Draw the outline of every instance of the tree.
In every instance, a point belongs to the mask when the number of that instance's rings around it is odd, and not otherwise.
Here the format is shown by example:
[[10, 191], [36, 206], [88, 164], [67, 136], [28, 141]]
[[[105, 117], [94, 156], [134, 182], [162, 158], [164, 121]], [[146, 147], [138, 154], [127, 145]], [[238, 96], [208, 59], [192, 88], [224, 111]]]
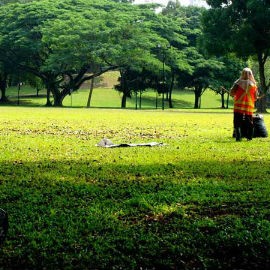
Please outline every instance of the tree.
[[[265, 95], [270, 85], [267, 81], [265, 73], [265, 65], [269, 56], [270, 48], [270, 2], [265, 0], [258, 1], [256, 0], [248, 0], [244, 1], [240, 0], [231, 1], [221, 0], [208, 0], [207, 2], [211, 7], [210, 9], [206, 10], [203, 16], [203, 29], [205, 46], [210, 54], [225, 54], [231, 52], [237, 53], [237, 55], [246, 59], [251, 56], [255, 56], [257, 58], [259, 69], [260, 88]], [[266, 112], [266, 98], [261, 98], [258, 109], [259, 112]]]
[[[17, 72], [19, 71], [14, 68], [16, 67], [6, 59], [6, 61], [0, 61], [0, 90], [1, 94], [0, 101], [2, 103], [8, 103], [9, 101], [7, 95], [7, 89], [11, 84], [15, 85], [14, 84], [18, 85], [23, 78], [26, 78], [26, 73], [24, 72]], [[4, 54], [2, 54], [2, 59], [5, 59]]]
[[[142, 55], [142, 51], [135, 46], [125, 47], [126, 34], [116, 38], [128, 25], [136, 22], [143, 10], [129, 4], [117, 3], [110, 1], [84, 0], [72, 0], [62, 1], [42, 0], [44, 1], [21, 4], [12, 4], [0, 8], [0, 47], [5, 51], [5, 55], [0, 60], [10, 62], [19, 69], [29, 72], [40, 78], [43, 82], [47, 90], [47, 105], [50, 105], [50, 94], [52, 93], [54, 100], [54, 106], [61, 106], [64, 97], [78, 89], [83, 82], [91, 79], [111, 69], [117, 68], [120, 63], [119, 58], [119, 52], [124, 56], [124, 52], [128, 52], [130, 56]], [[122, 40], [119, 44], [114, 43], [115, 39]], [[108, 51], [113, 54], [108, 56]], [[133, 39], [133, 45], [137, 44]]]
[[4, 103], [8, 102], [8, 99], [6, 95], [6, 90], [8, 85], [8, 81], [10, 73], [10, 68], [6, 65], [5, 64], [0, 62], [0, 93], [1, 91], [0, 102], [3, 103]]
[[0, 72], [0, 89], [1, 93], [0, 100], [1, 103], [4, 103], [8, 101], [6, 94], [7, 84], [8, 76], [7, 72], [3, 70], [4, 71]]
[[212, 85], [216, 85], [218, 80], [217, 76], [223, 68], [223, 62], [217, 58], [208, 56], [200, 45], [199, 41], [202, 34], [201, 29], [201, 21], [200, 21], [202, 13], [205, 9], [197, 7], [182, 7], [177, 0], [177, 2], [169, 1], [167, 8], [162, 12], [173, 19], [179, 24], [179, 29], [181, 29], [181, 34], [185, 37], [186, 43], [180, 44], [177, 47], [182, 58], [187, 60], [187, 64], [183, 69], [178, 68], [174, 69], [177, 76], [178, 84], [181, 88], [187, 87], [193, 89], [195, 95], [194, 104], [194, 108], [200, 108], [201, 104], [201, 97], [205, 90]]
[[[5, 53], [1, 55], [1, 61], [4, 63], [14, 67], [14, 73], [16, 69], [20, 72], [29, 72], [41, 78], [46, 86], [53, 85], [53, 82], [56, 81], [57, 75], [52, 72], [44, 71], [42, 70], [42, 66], [51, 51], [42, 44], [42, 39], [41, 26], [46, 20], [55, 18], [57, 16], [54, 7], [49, 5], [49, 2], [42, 1], [41, 3], [36, 2], [25, 4], [11, 4], [1, 7], [0, 14], [0, 23], [1, 27], [0, 34], [0, 47]], [[49, 95], [51, 89], [47, 88]]]
[[182, 17], [175, 17], [163, 11], [160, 24], [155, 26], [155, 30], [162, 37], [167, 40], [167, 44], [158, 44], [157, 56], [162, 64], [162, 73], [161, 80], [163, 83], [161, 88], [161, 92], [165, 91], [169, 106], [171, 108], [173, 107], [172, 98], [172, 92], [175, 84], [175, 80], [178, 73], [183, 72], [190, 72], [191, 68], [185, 54], [183, 53], [185, 48], [189, 45], [183, 29], [184, 25]]
[[36, 89], [36, 96], [39, 96], [39, 92], [43, 89], [44, 89], [44, 85], [42, 81], [39, 77], [32, 75], [34, 74], [29, 73], [27, 74], [26, 74], [23, 81], [27, 84]]
[[[166, 94], [170, 107], [172, 107], [172, 94], [175, 78], [175, 73], [179, 70], [190, 69], [186, 59], [179, 49], [180, 48], [187, 44], [186, 39], [181, 32], [181, 19], [177, 20], [163, 14], [155, 14], [154, 9], [155, 5], [143, 5], [139, 8], [144, 11], [143, 13], [144, 17], [137, 18], [136, 22], [140, 25], [140, 33], [143, 33], [143, 40], [141, 35], [135, 38], [136, 42], [134, 46], [143, 48], [142, 54], [138, 57], [134, 58], [135, 57], [128, 58], [126, 53], [120, 57], [118, 63], [122, 62], [121, 69], [120, 68], [121, 77], [119, 83], [116, 87], [117, 90], [123, 93], [122, 100], [122, 107], [125, 107], [127, 97], [131, 97], [132, 93], [135, 93], [144, 91], [148, 88], [152, 88], [156, 89], [158, 93]], [[131, 31], [125, 31], [129, 33]]]
[[[111, 23], [111, 19], [108, 19], [106, 8], [99, 5], [95, 6], [93, 1], [89, 1], [89, 6], [86, 8], [84, 1], [77, 3], [75, 9], [64, 10], [55, 20], [48, 21], [43, 27], [43, 41], [45, 45], [50, 48], [51, 52], [42, 66], [42, 69], [49, 72], [53, 71], [57, 76], [56, 87], [51, 90], [54, 97], [54, 102], [56, 106], [61, 106], [63, 101], [66, 96], [79, 89], [83, 82], [87, 80], [91, 80], [96, 77], [109, 70], [116, 68], [116, 66], [111, 66], [104, 62], [103, 55], [104, 47], [108, 46], [111, 28], [115, 27], [116, 22]], [[66, 19], [68, 15], [68, 21]]]
[[[233, 54], [231, 54], [219, 58], [219, 62], [220, 61], [224, 63], [224, 67], [216, 72], [215, 77], [215, 78], [209, 87], [211, 89], [221, 96], [221, 108], [228, 108], [229, 96], [229, 90], [232, 86], [234, 81], [240, 76], [240, 71], [248, 64], [244, 61], [243, 61], [237, 57]], [[226, 101], [225, 99], [226, 96]]]
[[[161, 22], [157, 14], [154, 13], [151, 9], [143, 7], [138, 7], [139, 13], [133, 13], [133, 21], [130, 23], [125, 23], [125, 27], [114, 30], [115, 32], [111, 40], [110, 47], [106, 48], [104, 54], [106, 62], [119, 66], [120, 75], [119, 83], [116, 87], [117, 90], [122, 93], [121, 107], [125, 109], [127, 97], [131, 97], [132, 93], [145, 90], [148, 83], [144, 85], [146, 82], [144, 73], [152, 70], [153, 73], [158, 74], [159, 70], [162, 70], [162, 61], [158, 59], [156, 50], [158, 44], [164, 44], [169, 42], [165, 38], [161, 37], [154, 27], [156, 25], [160, 25]], [[141, 90], [137, 88], [141, 86]]]
[[205, 57], [197, 51], [194, 47], [191, 47], [186, 50], [186, 54], [190, 64], [192, 67], [192, 73], [182, 72], [179, 76], [179, 84], [182, 88], [187, 87], [193, 89], [195, 95], [194, 104], [194, 109], [199, 109], [201, 106], [201, 98], [204, 92], [212, 85], [218, 85], [217, 79], [218, 81], [217, 75], [224, 67], [223, 63], [220, 59], [210, 58]]
[[160, 37], [160, 38], [156, 40], [151, 49], [151, 53], [156, 59], [155, 63], [149, 66], [145, 66], [144, 70], [151, 79], [147, 81], [147, 86], [151, 85], [151, 88], [155, 88], [158, 93], [162, 93], [163, 97], [165, 95], [171, 109], [173, 107], [172, 98], [172, 93], [175, 81], [176, 73], [182, 70], [191, 70], [187, 60], [181, 50], [188, 44], [186, 38], [183, 34], [182, 25], [183, 25], [182, 18], [171, 16], [166, 13], [166, 9], [163, 9], [162, 13], [151, 18], [148, 23], [151, 31]]

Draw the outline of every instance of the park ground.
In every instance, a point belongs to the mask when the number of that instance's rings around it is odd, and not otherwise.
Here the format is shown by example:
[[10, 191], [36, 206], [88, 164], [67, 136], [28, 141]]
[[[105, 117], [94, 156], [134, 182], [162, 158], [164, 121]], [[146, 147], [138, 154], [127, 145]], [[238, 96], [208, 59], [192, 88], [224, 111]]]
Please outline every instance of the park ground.
[[[0, 269], [266, 269], [270, 266], [269, 255], [270, 245], [269, 170], [270, 166], [269, 138], [255, 138], [251, 141], [236, 142], [232, 136], [232, 110], [204, 109], [195, 111], [191, 109], [153, 110], [78, 108], [58, 108], [7, 106], [0, 108], [1, 125], [0, 196], [1, 207], [9, 213], [10, 226], [7, 238], [0, 251]], [[166, 145], [154, 147], [102, 148], [95, 145], [105, 137], [116, 143], [160, 142]], [[270, 127], [270, 117], [264, 114], [265, 126]]]

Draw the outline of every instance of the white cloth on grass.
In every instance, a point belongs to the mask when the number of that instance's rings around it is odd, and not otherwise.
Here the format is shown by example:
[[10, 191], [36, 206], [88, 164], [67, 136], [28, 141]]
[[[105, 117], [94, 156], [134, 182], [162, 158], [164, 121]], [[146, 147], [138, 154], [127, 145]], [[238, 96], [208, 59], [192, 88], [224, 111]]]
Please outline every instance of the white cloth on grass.
[[110, 140], [106, 138], [104, 138], [97, 144], [96, 145], [96, 146], [101, 147], [109, 148], [118, 147], [128, 147], [143, 146], [147, 146], [151, 147], [156, 146], [163, 146], [166, 144], [157, 142], [139, 143], [127, 143], [115, 144]]

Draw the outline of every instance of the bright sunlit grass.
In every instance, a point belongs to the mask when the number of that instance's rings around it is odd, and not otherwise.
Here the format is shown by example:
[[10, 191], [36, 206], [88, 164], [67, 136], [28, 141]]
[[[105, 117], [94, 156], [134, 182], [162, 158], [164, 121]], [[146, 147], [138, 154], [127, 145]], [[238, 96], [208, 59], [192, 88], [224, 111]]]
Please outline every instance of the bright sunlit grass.
[[[251, 141], [236, 142], [232, 137], [232, 110], [211, 109], [197, 110], [132, 110], [71, 108], [19, 107], [0, 107], [0, 131], [1, 137], [0, 152], [0, 207], [6, 209], [10, 218], [9, 234], [0, 252], [0, 268], [15, 269], [24, 264], [23, 269], [90, 269], [112, 269], [189, 269], [196, 265], [197, 269], [243, 269], [251, 264], [260, 267], [268, 262], [270, 244], [269, 240], [270, 222], [269, 194], [270, 188], [269, 178], [270, 168], [269, 138], [255, 138]], [[153, 147], [103, 148], [95, 146], [104, 137], [117, 143], [162, 142], [165, 146]], [[270, 127], [270, 115], [264, 115], [266, 127]]]
[[[12, 87], [7, 90], [7, 95], [10, 101], [12, 101], [14, 105], [18, 104], [22, 106], [44, 106], [46, 103], [46, 93], [44, 89], [39, 92], [39, 97], [36, 97], [36, 90], [31, 88], [27, 85], [23, 85], [18, 93], [17, 87]], [[122, 94], [111, 88], [104, 88], [94, 88], [90, 105], [93, 108], [121, 108], [121, 102]], [[140, 94], [137, 95], [137, 109], [160, 109], [162, 108], [162, 94], [157, 95], [155, 91], [150, 89], [141, 94], [141, 104], [140, 101]], [[173, 105], [174, 109], [193, 109], [195, 96], [193, 91], [187, 91], [174, 90], [172, 95]], [[63, 104], [66, 107], [86, 107], [90, 90], [85, 87], [69, 95], [64, 99]], [[221, 108], [221, 97], [211, 90], [207, 90], [201, 97], [201, 109], [215, 109]], [[129, 109], [136, 109], [136, 97], [134, 93], [132, 97], [127, 99], [126, 107]], [[165, 109], [168, 109], [168, 103], [165, 99]], [[232, 101], [230, 98], [229, 106], [232, 107]]]

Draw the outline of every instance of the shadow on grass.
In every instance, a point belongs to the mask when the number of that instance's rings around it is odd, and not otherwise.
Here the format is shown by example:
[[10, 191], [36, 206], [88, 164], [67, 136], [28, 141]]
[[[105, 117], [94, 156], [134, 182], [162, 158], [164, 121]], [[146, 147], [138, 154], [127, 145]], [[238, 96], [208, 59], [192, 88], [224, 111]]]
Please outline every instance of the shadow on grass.
[[0, 267], [7, 269], [205, 269], [266, 269], [269, 265], [269, 223], [270, 217], [269, 196], [269, 161], [262, 164], [258, 161], [226, 163], [196, 161], [192, 163], [140, 165], [120, 165], [116, 163], [104, 164], [98, 160], [89, 158], [80, 162], [47, 160], [42, 162], [30, 163], [18, 161], [11, 163], [1, 163], [0, 198], [1, 207], [8, 211], [10, 219], [10, 227], [7, 239], [0, 252]]
[[[15, 98], [12, 98], [6, 101], [2, 102], [0, 102], [0, 106], [12, 106], [29, 107], [39, 107], [46, 106], [46, 100], [45, 100], [43, 105], [43, 102], [44, 98], [42, 96], [38, 97], [33, 97], [32, 99], [29, 95], [27, 98], [20, 98], [19, 100]], [[38, 102], [39, 100], [42, 101], [42, 102]]]

